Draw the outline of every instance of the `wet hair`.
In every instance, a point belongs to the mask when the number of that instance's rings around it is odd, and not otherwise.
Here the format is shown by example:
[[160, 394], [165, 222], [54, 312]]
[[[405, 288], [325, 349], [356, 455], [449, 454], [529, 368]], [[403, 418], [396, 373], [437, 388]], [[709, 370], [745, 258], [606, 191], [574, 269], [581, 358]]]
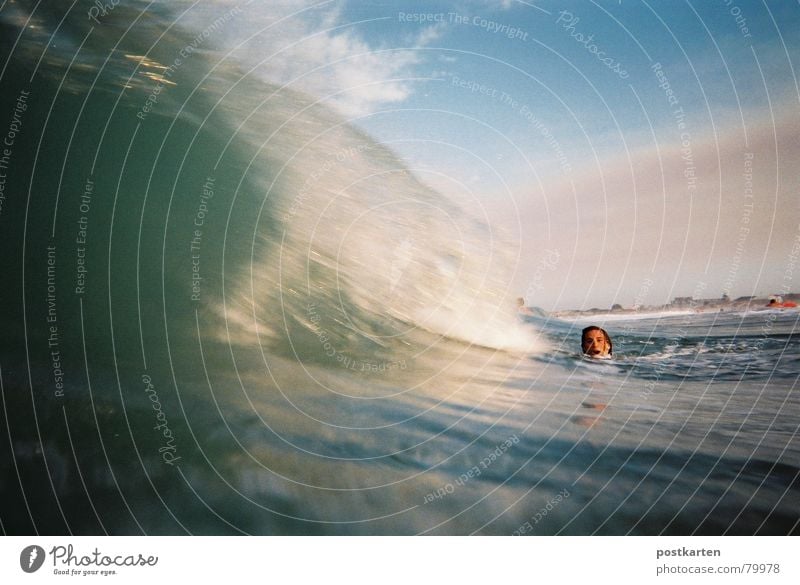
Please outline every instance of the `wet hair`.
[[585, 338], [588, 333], [595, 330], [600, 331], [604, 335], [605, 339], [609, 346], [609, 355], [613, 355], [613, 345], [610, 337], [604, 329], [597, 326], [588, 326], [582, 330], [581, 343], [581, 349], [583, 352], [583, 342]]

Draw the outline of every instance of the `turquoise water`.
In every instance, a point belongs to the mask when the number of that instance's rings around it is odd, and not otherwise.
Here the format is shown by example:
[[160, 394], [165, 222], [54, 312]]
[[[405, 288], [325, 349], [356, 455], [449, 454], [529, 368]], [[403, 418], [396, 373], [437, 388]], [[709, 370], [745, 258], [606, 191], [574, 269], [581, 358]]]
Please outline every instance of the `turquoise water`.
[[0, 521], [9, 534], [797, 534], [800, 515], [797, 379], [800, 372], [796, 311], [638, 318], [607, 323], [617, 358], [608, 362], [586, 361], [576, 353], [581, 323], [517, 318], [507, 286], [512, 257], [486, 226], [418, 181], [391, 152], [312, 97], [248, 76], [209, 45], [176, 62], [197, 34], [169, 27], [164, 7], [118, 6], [100, 27], [40, 11], [15, 46], [25, 4], [3, 13], [2, 55], [14, 54], [2, 77], [2, 111], [16, 121], [0, 216], [3, 241], [2, 346], [3, 445]]

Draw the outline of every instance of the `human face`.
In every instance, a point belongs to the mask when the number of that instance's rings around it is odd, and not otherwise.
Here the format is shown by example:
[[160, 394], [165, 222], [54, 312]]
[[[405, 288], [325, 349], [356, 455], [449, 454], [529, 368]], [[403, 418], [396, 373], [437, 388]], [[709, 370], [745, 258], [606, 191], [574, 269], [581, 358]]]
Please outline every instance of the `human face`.
[[603, 332], [599, 330], [592, 330], [583, 335], [582, 346], [583, 352], [591, 357], [607, 357], [609, 354], [610, 346]]

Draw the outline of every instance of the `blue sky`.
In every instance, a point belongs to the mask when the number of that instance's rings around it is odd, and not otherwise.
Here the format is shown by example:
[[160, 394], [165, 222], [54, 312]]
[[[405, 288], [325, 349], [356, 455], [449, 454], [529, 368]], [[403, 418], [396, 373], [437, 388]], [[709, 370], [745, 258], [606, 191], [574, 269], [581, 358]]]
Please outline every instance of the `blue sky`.
[[[799, 233], [797, 162], [800, 158], [800, 107], [796, 66], [800, 63], [800, 6], [792, 2], [768, 3], [721, 0], [714, 2], [534, 2], [477, 1], [457, 2], [251, 2], [248, 17], [227, 42], [234, 44], [262, 30], [238, 51], [241, 59], [262, 63], [261, 75], [321, 97], [378, 140], [390, 146], [422, 180], [497, 225], [520, 254], [511, 288], [532, 304], [548, 309], [662, 303], [674, 296], [766, 295], [784, 290], [798, 291], [791, 250]], [[744, 173], [752, 173], [752, 193]], [[554, 266], [543, 259], [559, 257]]]

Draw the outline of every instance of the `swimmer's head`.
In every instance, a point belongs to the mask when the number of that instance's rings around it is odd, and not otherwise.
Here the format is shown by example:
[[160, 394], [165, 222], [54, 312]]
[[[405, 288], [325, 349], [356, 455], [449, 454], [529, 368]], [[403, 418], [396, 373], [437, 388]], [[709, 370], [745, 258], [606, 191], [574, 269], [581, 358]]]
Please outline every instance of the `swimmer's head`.
[[611, 356], [613, 351], [613, 346], [610, 337], [604, 329], [596, 326], [590, 326], [582, 329], [582, 340], [581, 344], [583, 353], [589, 357], [598, 358], [603, 358]]

